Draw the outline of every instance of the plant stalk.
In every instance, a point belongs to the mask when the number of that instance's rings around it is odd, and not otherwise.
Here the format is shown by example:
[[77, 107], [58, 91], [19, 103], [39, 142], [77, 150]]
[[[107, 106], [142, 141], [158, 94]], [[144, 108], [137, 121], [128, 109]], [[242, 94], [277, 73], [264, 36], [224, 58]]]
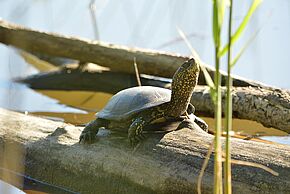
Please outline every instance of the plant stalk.
[[222, 114], [221, 107], [221, 87], [220, 89], [221, 80], [219, 71], [220, 65], [220, 58], [218, 57], [219, 47], [217, 44], [215, 51], [216, 51], [216, 65], [215, 80], [216, 94], [215, 113], [215, 126], [216, 130], [215, 139], [215, 171], [214, 176], [215, 174], [214, 183], [214, 193], [217, 194], [221, 194], [222, 192], [222, 155], [221, 150], [222, 152], [221, 145], [221, 118]]
[[221, 82], [220, 71], [219, 73], [220, 65], [220, 58], [219, 54], [221, 43], [221, 34], [222, 18], [222, 14], [220, 14], [222, 11], [222, 7], [220, 6], [223, 0], [216, 0], [212, 2], [214, 2], [213, 13], [213, 30], [215, 45], [215, 68], [216, 68], [214, 80], [214, 86], [215, 92], [214, 96], [215, 112], [215, 127], [216, 131], [214, 141], [215, 154], [214, 157], [214, 194], [222, 194], [222, 186], [223, 188], [222, 179], [222, 158], [221, 137], [221, 118], [222, 114], [221, 107], [221, 87], [220, 89]]
[[232, 193], [231, 174], [231, 152], [230, 147], [230, 132], [232, 129], [232, 99], [231, 90], [232, 86], [231, 69], [231, 47], [232, 21], [233, 4], [233, 0], [230, 0], [229, 14], [228, 31], [228, 41], [229, 47], [228, 51], [227, 64], [227, 71], [228, 75], [226, 87], [227, 87], [226, 102], [226, 133], [225, 154], [225, 165], [224, 169], [225, 185], [225, 194], [230, 194]]

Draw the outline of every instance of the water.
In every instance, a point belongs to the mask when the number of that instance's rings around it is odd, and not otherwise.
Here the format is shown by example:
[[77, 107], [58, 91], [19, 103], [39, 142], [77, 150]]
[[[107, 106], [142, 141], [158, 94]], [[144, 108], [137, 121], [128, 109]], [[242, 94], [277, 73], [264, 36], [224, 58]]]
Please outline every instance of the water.
[[[0, 172], [2, 176], [4, 181], [0, 180], [0, 189], [1, 193], [6, 194], [22, 194], [26, 193], [27, 194], [46, 194], [50, 193], [59, 194], [77, 194], [77, 192], [72, 191], [66, 188], [54, 185], [49, 184], [42, 181], [37, 180], [33, 178], [17, 172], [4, 168], [0, 167]], [[17, 188], [21, 188], [23, 191], [19, 189]], [[10, 184], [6, 183], [9, 182]]]
[[23, 112], [27, 111], [30, 112], [41, 111], [64, 112], [73, 112], [77, 113], [85, 112], [78, 109], [69, 107], [63, 104], [61, 104], [55, 99], [46, 96], [31, 89], [24, 85], [16, 83], [10, 80], [0, 80], [0, 93], [4, 95], [0, 95], [0, 107], [12, 110]]
[[24, 192], [15, 187], [14, 187], [11, 185], [7, 183], [0, 180], [0, 191], [4, 193], [19, 194], [25, 194]]

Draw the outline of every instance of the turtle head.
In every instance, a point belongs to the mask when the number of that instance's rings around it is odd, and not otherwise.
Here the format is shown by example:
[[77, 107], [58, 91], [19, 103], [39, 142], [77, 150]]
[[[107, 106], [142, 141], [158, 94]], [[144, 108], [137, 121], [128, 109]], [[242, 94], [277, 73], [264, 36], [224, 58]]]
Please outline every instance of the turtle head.
[[197, 77], [199, 73], [200, 68], [198, 63], [196, 59], [192, 58], [190, 58], [190, 59], [184, 62], [178, 69], [175, 73], [172, 81], [178, 83], [190, 81], [197, 81]]
[[170, 103], [171, 105], [168, 111], [169, 113], [170, 111], [170, 116], [174, 116], [174, 117], [182, 115], [186, 110], [190, 101], [195, 86], [196, 86], [200, 69], [198, 60], [197, 59], [191, 58], [183, 63], [178, 69], [175, 73], [172, 80], [172, 92], [171, 99]]

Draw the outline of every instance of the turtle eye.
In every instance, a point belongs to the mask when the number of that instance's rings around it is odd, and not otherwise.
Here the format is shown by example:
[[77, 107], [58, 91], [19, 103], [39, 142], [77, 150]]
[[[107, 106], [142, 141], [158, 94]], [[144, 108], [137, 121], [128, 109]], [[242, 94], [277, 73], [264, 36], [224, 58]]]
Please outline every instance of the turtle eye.
[[188, 60], [187, 62], [183, 63], [181, 67], [185, 68], [186, 69], [190, 67], [191, 64]]
[[191, 65], [195, 63], [195, 62], [194, 58], [190, 58], [190, 59], [182, 64], [182, 67], [186, 69], [190, 67]]

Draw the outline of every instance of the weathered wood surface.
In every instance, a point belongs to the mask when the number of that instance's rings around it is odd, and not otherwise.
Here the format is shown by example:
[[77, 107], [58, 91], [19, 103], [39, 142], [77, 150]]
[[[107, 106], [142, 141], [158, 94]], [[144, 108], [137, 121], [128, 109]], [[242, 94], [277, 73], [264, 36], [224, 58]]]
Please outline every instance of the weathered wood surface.
[[[277, 89], [273, 90], [268, 88], [250, 87], [234, 87], [232, 91], [233, 93], [233, 118], [246, 119], [256, 121], [268, 127], [273, 127], [284, 131], [290, 134], [290, 95], [289, 91]], [[32, 76], [19, 80], [21, 82], [26, 84], [33, 89], [69, 90], [75, 90], [98, 91], [114, 94], [123, 89], [131, 87], [137, 86], [136, 78], [133, 74], [110, 72], [111, 71], [97, 72], [83, 72], [75, 70], [62, 70]], [[202, 86], [197, 86], [193, 94], [191, 101], [196, 108], [197, 115], [202, 116], [214, 116], [214, 106], [211, 100], [208, 87]], [[141, 81], [142, 85], [148, 85], [169, 88], [171, 81], [147, 76], [141, 76]], [[223, 102], [225, 102], [225, 88], [222, 88], [223, 94]], [[78, 80], [77, 82], [73, 80]]]
[[[78, 137], [82, 129], [74, 126], [0, 109], [0, 154], [6, 153], [5, 157], [0, 157], [0, 165], [7, 164], [3, 167], [9, 168], [9, 161], [20, 164], [25, 161], [25, 172], [34, 177], [56, 185], [60, 185], [84, 193], [196, 193], [196, 181], [209, 145], [213, 141], [213, 136], [198, 129], [192, 131], [186, 128], [163, 135], [153, 134], [143, 142], [135, 152], [129, 147], [126, 135], [117, 134], [113, 133], [109, 135], [99, 135], [98, 142], [91, 145], [78, 145]], [[259, 168], [237, 165], [233, 165], [233, 193], [289, 193], [290, 187], [290, 147], [285, 145], [268, 144], [237, 139], [232, 139], [232, 158], [264, 165], [278, 172], [280, 176], [275, 176]], [[203, 178], [202, 193], [212, 193], [213, 181], [213, 157], [211, 157]], [[23, 152], [18, 153], [14, 150], [7, 153], [7, 149], [14, 146]], [[15, 155], [24, 159], [15, 161]]]
[[[79, 60], [85, 62], [91, 62], [102, 66], [109, 67], [111, 71], [135, 74], [133, 63], [135, 58], [138, 65], [139, 72], [143, 74], [152, 75], [163, 77], [171, 78], [177, 69], [183, 62], [189, 58], [189, 56], [184, 56], [177, 54], [169, 53], [138, 48], [131, 48], [123, 46], [96, 41], [87, 40], [74, 37], [66, 36], [53, 33], [48, 33], [30, 29], [25, 27], [9, 23], [3, 20], [0, 20], [0, 42], [7, 45], [11, 45], [29, 52], [61, 57]], [[233, 86], [261, 86], [265, 87], [263, 84], [242, 78], [237, 76], [233, 76]], [[203, 63], [203, 64], [213, 78], [214, 73], [214, 69], [211, 67]], [[203, 73], [200, 73], [199, 82], [200, 85], [206, 85]], [[224, 86], [226, 79], [226, 74], [222, 72], [222, 83]]]
[[[232, 107], [233, 113], [233, 118], [237, 118], [251, 120], [256, 121], [262, 124], [267, 127], [273, 127], [280, 130], [290, 133], [290, 93], [287, 91], [278, 89], [274, 91], [270, 89], [265, 88], [249, 87], [234, 87], [232, 90], [232, 95], [233, 103]], [[214, 106], [212, 101], [210, 97], [210, 92], [208, 87], [204, 86], [197, 86], [195, 90], [191, 99], [192, 105], [193, 103], [197, 110], [200, 110], [200, 114], [206, 116], [214, 116]], [[222, 87], [222, 97], [223, 107], [225, 107], [226, 88]]]

